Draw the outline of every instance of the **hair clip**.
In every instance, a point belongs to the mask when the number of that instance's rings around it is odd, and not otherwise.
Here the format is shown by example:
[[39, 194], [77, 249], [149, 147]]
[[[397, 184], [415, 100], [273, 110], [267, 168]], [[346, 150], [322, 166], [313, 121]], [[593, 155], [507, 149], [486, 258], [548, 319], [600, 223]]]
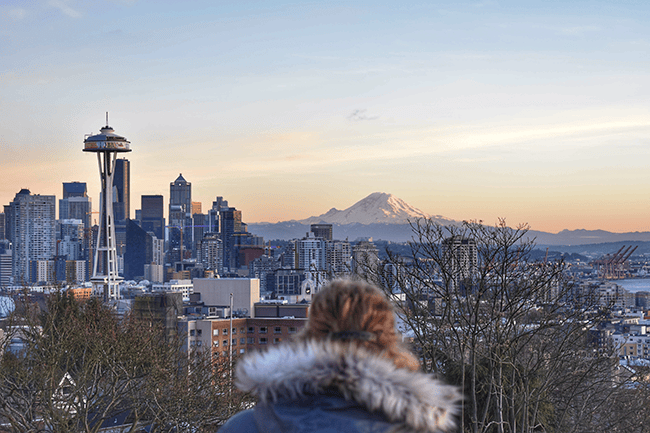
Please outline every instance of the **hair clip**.
[[377, 338], [375, 334], [370, 332], [364, 331], [340, 331], [342, 332], [331, 333], [331, 338], [335, 340], [353, 340], [351, 339], [366, 341], [375, 341]]

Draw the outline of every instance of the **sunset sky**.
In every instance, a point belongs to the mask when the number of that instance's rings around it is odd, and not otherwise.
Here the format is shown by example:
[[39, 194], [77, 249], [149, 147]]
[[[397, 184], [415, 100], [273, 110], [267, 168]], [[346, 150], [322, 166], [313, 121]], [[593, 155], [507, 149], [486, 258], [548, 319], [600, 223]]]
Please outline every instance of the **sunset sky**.
[[586, 2], [573, 1], [385, 2], [286, 2], [6, 0], [0, 3], [0, 205], [9, 203], [21, 188], [61, 198], [62, 182], [86, 181], [95, 206], [100, 201], [96, 156], [82, 152], [84, 134], [98, 133], [108, 110], [112, 127], [132, 142], [131, 163], [132, 217], [142, 194], [163, 194], [167, 203], [170, 183], [181, 173], [193, 185], [193, 200], [202, 202], [204, 212], [218, 194], [242, 211], [245, 222], [300, 219], [349, 206], [375, 191], [387, 192], [428, 213], [455, 219], [480, 219], [490, 224], [504, 216], [509, 224], [528, 223], [536, 230], [599, 229], [614, 231], [650, 231], [650, 7], [646, 1]]

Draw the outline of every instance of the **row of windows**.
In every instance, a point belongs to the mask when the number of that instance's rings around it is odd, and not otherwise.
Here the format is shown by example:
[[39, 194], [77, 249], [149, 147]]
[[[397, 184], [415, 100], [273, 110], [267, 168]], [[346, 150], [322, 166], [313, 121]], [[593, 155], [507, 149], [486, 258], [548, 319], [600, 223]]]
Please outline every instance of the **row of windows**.
[[[202, 336], [202, 329], [190, 329], [190, 336]], [[264, 334], [268, 333], [268, 327], [264, 326], [259, 326], [259, 333]], [[282, 327], [277, 326], [272, 329], [275, 334], [282, 334]], [[292, 334], [297, 332], [297, 328], [294, 326], [290, 326], [292, 327], [288, 327], [288, 333]], [[254, 333], [256, 327], [252, 326], [248, 328], [248, 333]], [[222, 335], [228, 335], [228, 328], [223, 328], [221, 334]], [[213, 329], [213, 336], [219, 336], [219, 329]], [[233, 335], [237, 334], [237, 328], [232, 328], [232, 333]], [[240, 333], [244, 335], [245, 328], [240, 328]]]
[[[255, 344], [255, 337], [249, 337], [246, 339], [242, 338], [238, 341], [240, 345], [249, 344]], [[268, 337], [259, 337], [259, 344], [268, 344]], [[279, 344], [283, 339], [279, 337], [275, 337], [273, 340], [273, 344]], [[213, 347], [219, 347], [219, 341], [214, 339], [213, 343]], [[228, 346], [228, 340], [222, 340], [222, 346]], [[235, 346], [237, 345], [237, 339], [232, 339], [232, 345]], [[194, 343], [200, 347], [201, 343], [199, 340], [198, 342], [191, 342], [191, 345], [194, 345]]]
[[[272, 331], [276, 334], [281, 334], [282, 332], [282, 327], [278, 326], [274, 326]], [[268, 327], [264, 326], [260, 326], [259, 329], [259, 333], [263, 334], [268, 332]], [[292, 334], [297, 332], [297, 328], [293, 326], [289, 327], [288, 328], [288, 333]], [[255, 328], [255, 326], [248, 327], [248, 333], [253, 333], [255, 332]]]

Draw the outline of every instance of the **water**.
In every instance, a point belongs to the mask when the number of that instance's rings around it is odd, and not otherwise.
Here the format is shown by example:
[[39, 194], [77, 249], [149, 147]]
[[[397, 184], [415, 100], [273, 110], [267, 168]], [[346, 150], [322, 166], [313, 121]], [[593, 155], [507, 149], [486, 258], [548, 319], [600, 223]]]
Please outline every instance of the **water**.
[[646, 291], [650, 291], [650, 278], [645, 279], [631, 279], [615, 280], [611, 280], [615, 283], [631, 292]]
[[0, 318], [5, 317], [15, 310], [15, 306], [14, 302], [10, 297], [4, 296], [0, 296]]

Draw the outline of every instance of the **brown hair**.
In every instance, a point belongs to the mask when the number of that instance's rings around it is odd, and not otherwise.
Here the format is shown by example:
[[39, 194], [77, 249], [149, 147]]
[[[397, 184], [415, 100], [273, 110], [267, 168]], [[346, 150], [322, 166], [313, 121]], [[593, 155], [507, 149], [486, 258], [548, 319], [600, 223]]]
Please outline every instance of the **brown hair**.
[[301, 339], [340, 339], [362, 348], [390, 359], [399, 368], [404, 368], [415, 371], [420, 367], [416, 358], [400, 343], [395, 328], [394, 313], [392, 305], [381, 291], [375, 287], [365, 282], [340, 279], [333, 281], [314, 295], [309, 312], [309, 320], [301, 335]]

